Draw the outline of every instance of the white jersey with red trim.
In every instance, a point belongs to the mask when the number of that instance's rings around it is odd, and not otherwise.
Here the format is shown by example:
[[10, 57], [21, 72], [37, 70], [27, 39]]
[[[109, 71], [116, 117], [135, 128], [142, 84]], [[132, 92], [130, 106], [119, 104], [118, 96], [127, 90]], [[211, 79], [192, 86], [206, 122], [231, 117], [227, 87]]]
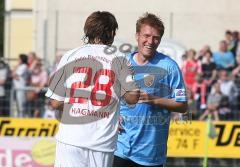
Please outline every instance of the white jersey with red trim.
[[59, 130], [56, 136], [57, 140], [66, 144], [82, 147], [98, 151], [111, 152], [115, 150], [117, 136], [118, 122], [119, 98], [127, 92], [138, 88], [132, 78], [133, 72], [131, 67], [128, 61], [123, 54], [121, 55], [118, 53], [110, 54], [111, 51], [107, 45], [92, 45], [88, 44], [70, 51], [63, 56], [55, 72], [52, 76], [46, 96], [52, 99], [64, 102], [64, 107]]

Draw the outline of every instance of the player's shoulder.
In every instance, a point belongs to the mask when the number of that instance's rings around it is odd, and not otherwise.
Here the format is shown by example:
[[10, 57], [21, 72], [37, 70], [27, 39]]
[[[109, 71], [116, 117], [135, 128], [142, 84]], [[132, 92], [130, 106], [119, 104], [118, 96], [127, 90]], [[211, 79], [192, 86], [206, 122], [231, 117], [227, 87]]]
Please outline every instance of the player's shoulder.
[[65, 53], [64, 54], [61, 59], [59, 63], [58, 68], [60, 68], [64, 66], [72, 61], [72, 57], [74, 56], [77, 51], [81, 49], [81, 47], [77, 47], [79, 48], [76, 48], [69, 50]]
[[160, 52], [157, 52], [157, 57], [161, 60], [160, 64], [165, 66], [169, 68], [179, 68], [179, 67], [176, 61], [169, 56]]
[[121, 64], [127, 62], [125, 61], [129, 61], [129, 53], [125, 53], [118, 51], [116, 52], [112, 55], [113, 57], [113, 62], [115, 62]]
[[66, 52], [63, 57], [68, 60], [72, 59], [70, 58], [72, 57], [77, 53], [81, 51], [82, 51], [86, 50], [90, 48], [90, 46], [86, 45], [82, 45], [82, 46], [72, 49]]

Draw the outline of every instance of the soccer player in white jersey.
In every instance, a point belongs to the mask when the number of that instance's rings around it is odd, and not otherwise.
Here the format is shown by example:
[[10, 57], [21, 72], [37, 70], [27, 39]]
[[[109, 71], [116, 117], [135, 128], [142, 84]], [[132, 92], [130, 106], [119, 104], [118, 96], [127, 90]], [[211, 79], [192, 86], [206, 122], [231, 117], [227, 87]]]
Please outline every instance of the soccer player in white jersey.
[[133, 80], [133, 71], [128, 61], [122, 56], [117, 53], [112, 53], [108, 51], [109, 47], [113, 42], [118, 24], [113, 14], [103, 11], [103, 12], [98, 11], [91, 14], [87, 19], [84, 26], [85, 40], [85, 45], [67, 52], [62, 58], [55, 73], [51, 77], [48, 90], [46, 96], [51, 98], [51, 105], [56, 109], [63, 111], [60, 115], [60, 121], [59, 130], [56, 136], [57, 143], [56, 150], [55, 167], [112, 167], [113, 153], [115, 149], [118, 127], [118, 120], [119, 98], [122, 97], [128, 104], [134, 104], [138, 101], [139, 95], [139, 91], [137, 86]]

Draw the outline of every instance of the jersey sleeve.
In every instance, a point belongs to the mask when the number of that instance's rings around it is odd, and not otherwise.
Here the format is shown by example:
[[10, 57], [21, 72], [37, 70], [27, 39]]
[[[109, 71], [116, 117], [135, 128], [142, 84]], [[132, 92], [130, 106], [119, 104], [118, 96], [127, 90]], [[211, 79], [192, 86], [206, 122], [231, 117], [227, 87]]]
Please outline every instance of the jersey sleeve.
[[180, 70], [177, 65], [176, 66], [171, 73], [172, 74], [167, 77], [169, 77], [170, 85], [172, 91], [171, 92], [171, 97], [173, 100], [174, 98], [176, 102], [186, 102], [187, 100], [187, 93], [185, 85], [183, 79], [182, 74]]
[[45, 95], [46, 96], [52, 99], [59, 101], [64, 101], [66, 92], [65, 82], [66, 80], [66, 73], [67, 59], [67, 55], [65, 56], [63, 56], [58, 65], [56, 71], [52, 74], [51, 75], [49, 80], [48, 89]]
[[134, 71], [130, 61], [128, 57], [126, 56], [121, 56], [120, 58], [121, 66], [120, 66], [118, 79], [121, 85], [121, 96], [122, 96], [128, 91], [138, 90], [139, 88], [139, 87], [135, 81], [134, 78]]

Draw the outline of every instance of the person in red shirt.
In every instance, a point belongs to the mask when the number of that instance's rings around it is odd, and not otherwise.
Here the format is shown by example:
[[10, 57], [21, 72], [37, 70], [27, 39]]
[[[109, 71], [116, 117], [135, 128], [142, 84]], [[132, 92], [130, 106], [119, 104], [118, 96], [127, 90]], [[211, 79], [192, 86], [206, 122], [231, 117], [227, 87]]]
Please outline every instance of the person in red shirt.
[[183, 62], [182, 71], [184, 80], [187, 88], [191, 90], [192, 91], [193, 91], [192, 89], [193, 85], [196, 81], [195, 79], [197, 74], [202, 73], [201, 67], [201, 63], [195, 59], [196, 53], [196, 51], [192, 49], [190, 49], [187, 53], [187, 57], [186, 61]]

